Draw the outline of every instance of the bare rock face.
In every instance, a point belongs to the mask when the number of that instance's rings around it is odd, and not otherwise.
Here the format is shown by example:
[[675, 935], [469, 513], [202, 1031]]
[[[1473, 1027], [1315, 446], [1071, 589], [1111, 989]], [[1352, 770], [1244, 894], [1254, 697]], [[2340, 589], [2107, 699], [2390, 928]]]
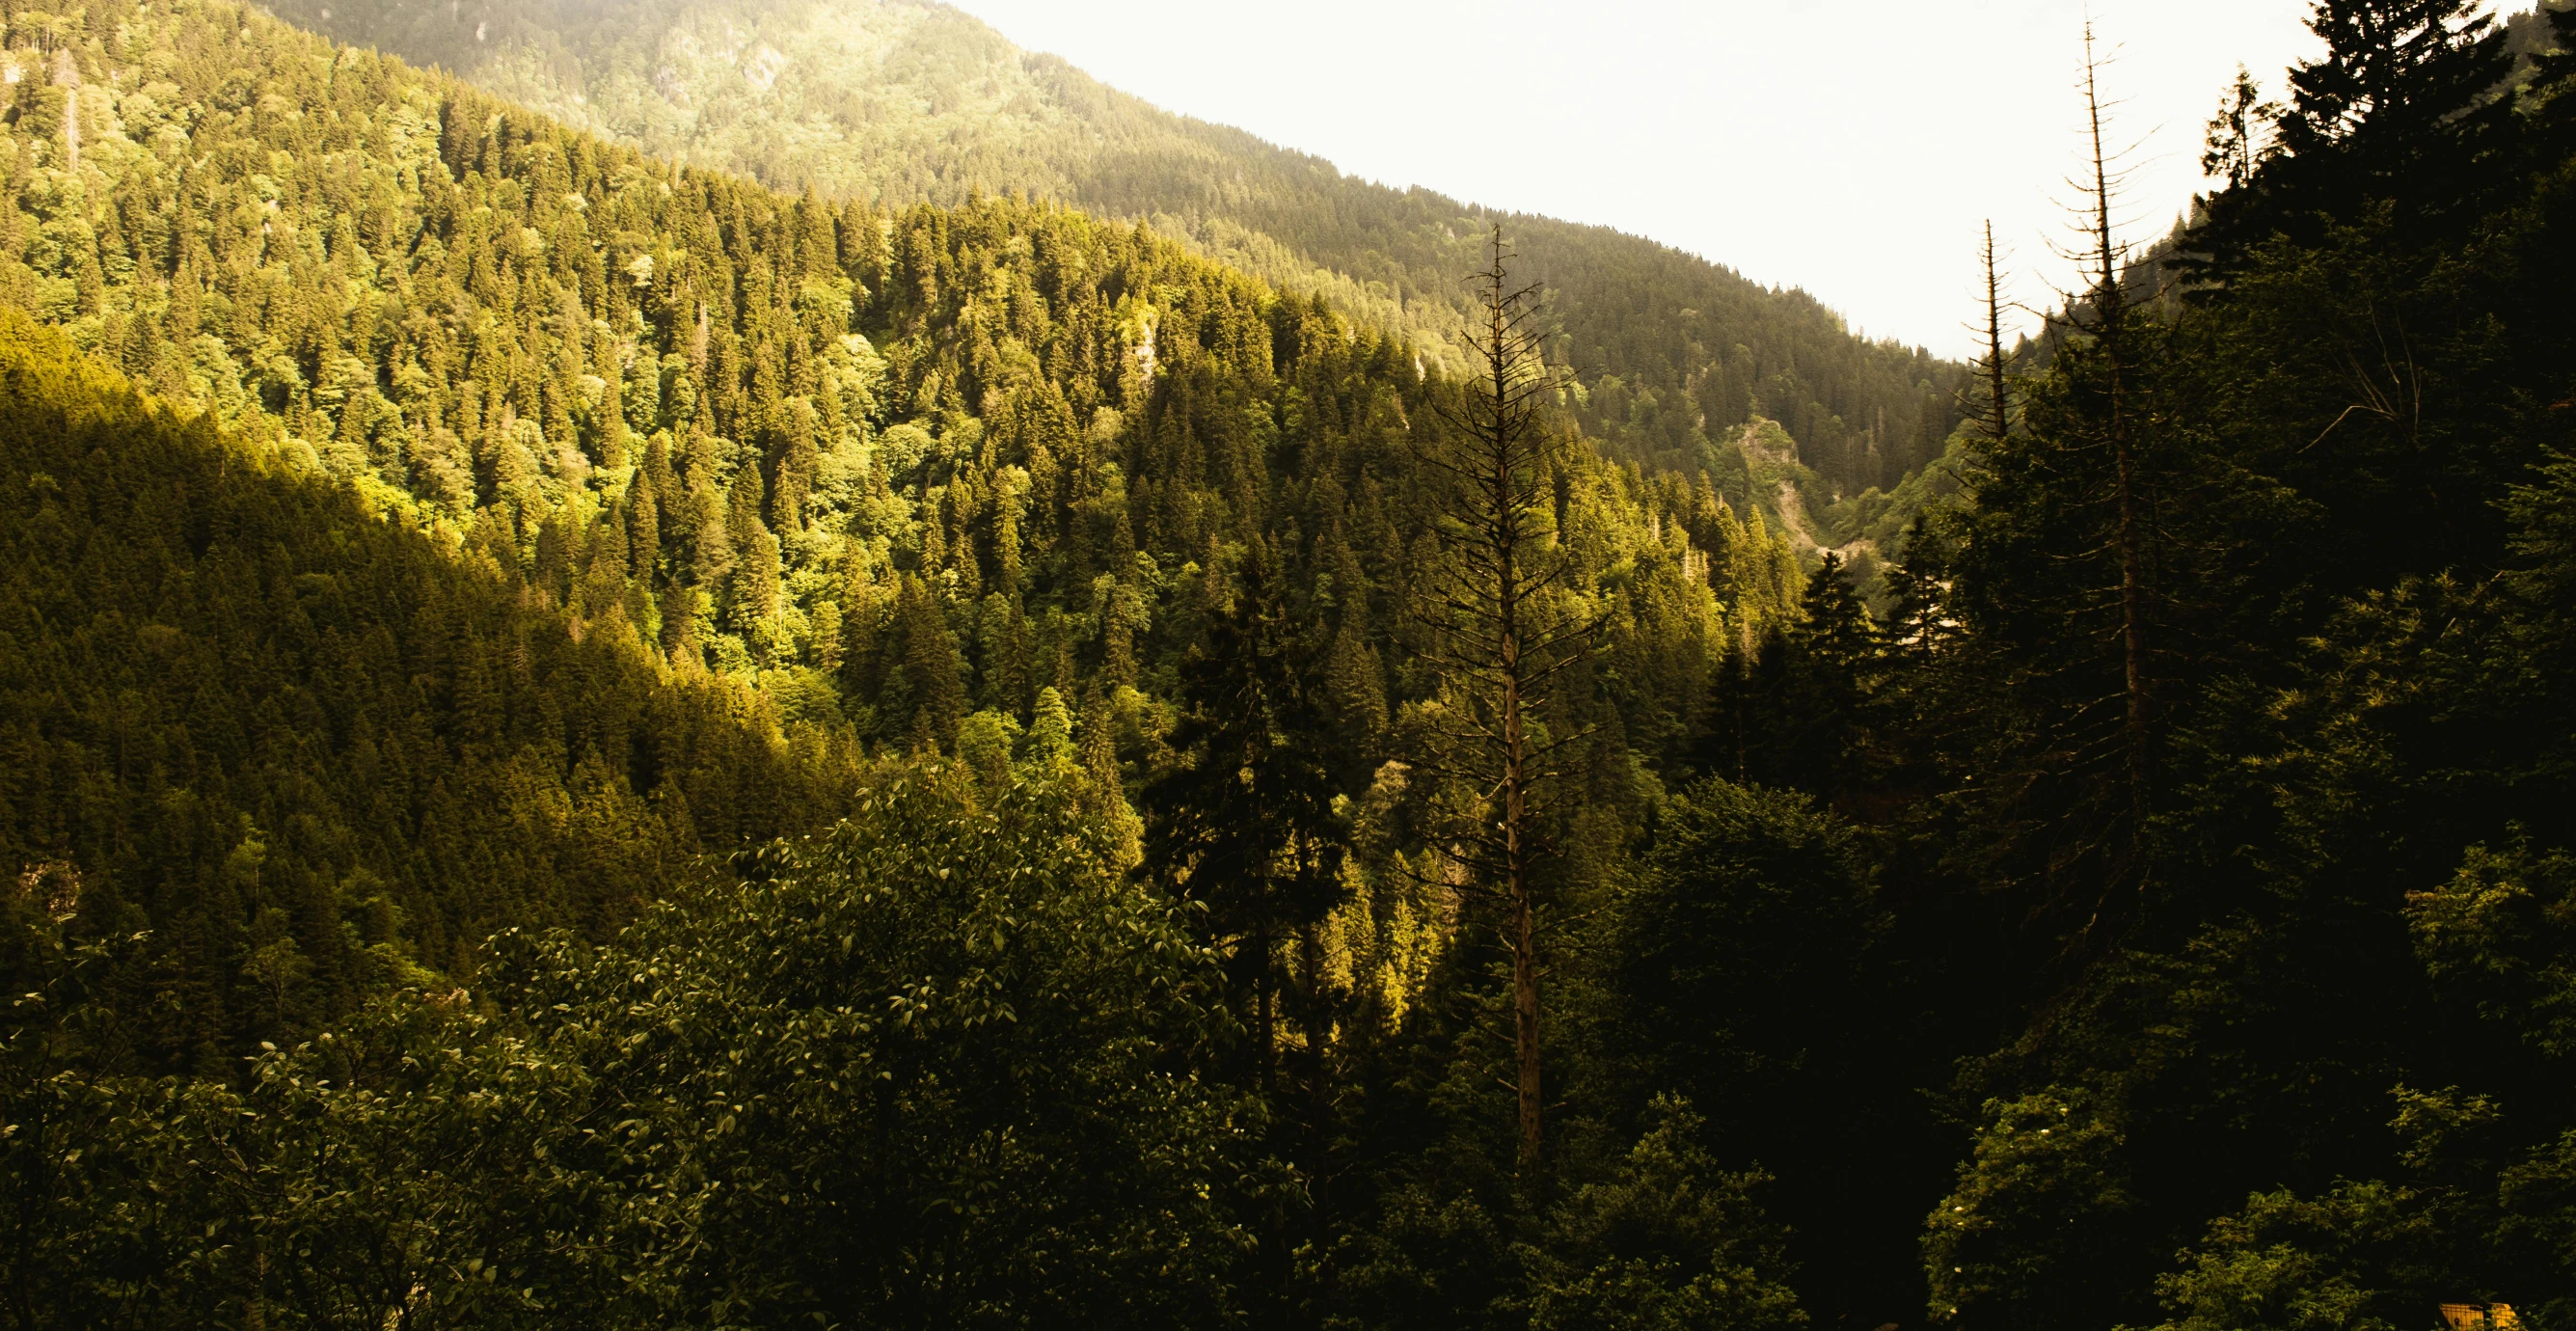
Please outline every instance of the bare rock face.
[[766, 93], [774, 86], [779, 75], [789, 63], [786, 55], [765, 43], [758, 44], [740, 66], [745, 80], [758, 91]]
[[691, 109], [692, 105], [686, 81], [677, 68], [667, 62], [657, 66], [652, 77], [652, 83], [655, 90], [664, 100], [677, 109], [684, 111]]

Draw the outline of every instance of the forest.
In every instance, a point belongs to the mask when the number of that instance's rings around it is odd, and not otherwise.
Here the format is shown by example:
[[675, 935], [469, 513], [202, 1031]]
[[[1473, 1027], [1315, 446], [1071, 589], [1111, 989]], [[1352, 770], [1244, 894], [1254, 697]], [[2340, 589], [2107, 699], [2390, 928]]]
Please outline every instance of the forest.
[[[1316, 297], [1406, 339], [1434, 370], [1460, 368], [1464, 273], [1477, 267], [1489, 211], [1420, 189], [1396, 190], [1342, 175], [1327, 162], [1140, 102], [1050, 55], [1021, 52], [975, 18], [942, 5], [893, 0], [831, 5], [810, 0], [546, 0], [532, 4], [405, 5], [398, 0], [286, 0], [275, 12], [313, 31], [443, 68], [567, 123], [655, 153], [732, 171], [793, 193], [808, 186], [888, 207], [962, 204], [973, 190], [1057, 198], [1101, 216], [1140, 222], [1287, 292]], [[1545, 284], [1540, 355], [1582, 387], [1565, 408], [1615, 461], [1736, 478], [1735, 506], [1748, 505], [1734, 431], [1760, 417], [1782, 425], [1810, 469], [1804, 499], [1824, 526], [1828, 504], [1896, 485], [1939, 455], [1957, 415], [1951, 389], [1959, 368], [1918, 348], [1861, 338], [1804, 291], [1766, 289], [1724, 268], [1640, 237], [1533, 216], [1509, 215], [1523, 274]], [[1776, 491], [1756, 497], [1778, 523]]]
[[[1664, 363], [1585, 359], [1539, 219], [1464, 217], [1415, 263], [1456, 295], [1401, 317], [1050, 178], [955, 191], [674, 160], [678, 144], [574, 122], [225, 0], [0, 1], [0, 748], [0, 1327], [598, 1327], [1959, 1328], [1963, 1331], [2576, 1328], [2576, 845], [2576, 265], [2576, 10], [2490, 18], [2471, 0], [2313, 0], [2316, 59], [2224, 90], [2206, 140], [2210, 191], [2172, 237], [2124, 247], [2112, 164], [2080, 163], [2083, 284], [2033, 344], [2007, 347], [2000, 309], [1978, 365], [1906, 370], [1940, 436], [1840, 514], [1876, 568], [1786, 530], [1758, 490], [1838, 486], [1794, 410], [1692, 421], [1737, 449], [1642, 447], [1603, 401], [1709, 380], [1669, 325], [1591, 313]], [[2099, 131], [2117, 74], [2087, 62], [2082, 110]]]

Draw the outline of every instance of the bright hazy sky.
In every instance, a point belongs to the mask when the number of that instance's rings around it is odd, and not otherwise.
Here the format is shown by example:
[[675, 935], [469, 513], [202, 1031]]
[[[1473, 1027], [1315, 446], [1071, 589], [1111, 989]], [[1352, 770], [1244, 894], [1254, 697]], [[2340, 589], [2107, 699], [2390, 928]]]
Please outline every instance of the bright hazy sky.
[[[2066, 237], [2064, 179], [2076, 166], [2083, 0], [1018, 0], [952, 0], [1025, 48], [1055, 52], [1108, 83], [1162, 106], [1326, 157], [1348, 173], [1396, 185], [1419, 184], [1468, 201], [1617, 227], [1703, 255], [1763, 282], [1806, 287], [1865, 331], [1963, 355], [1975, 310], [1977, 231], [1992, 216], [2021, 300], [2042, 305], [2070, 267], [2050, 253]], [[2114, 58], [2103, 79], [2118, 108], [2113, 138], [2136, 143], [2127, 210], [2133, 236], [2161, 234], [2197, 188], [2202, 130], [2239, 61], [2277, 92], [2282, 69], [2313, 51], [2304, 0], [2090, 0], [2098, 35]], [[1498, 103], [1513, 131], [1499, 143], [1483, 129]]]

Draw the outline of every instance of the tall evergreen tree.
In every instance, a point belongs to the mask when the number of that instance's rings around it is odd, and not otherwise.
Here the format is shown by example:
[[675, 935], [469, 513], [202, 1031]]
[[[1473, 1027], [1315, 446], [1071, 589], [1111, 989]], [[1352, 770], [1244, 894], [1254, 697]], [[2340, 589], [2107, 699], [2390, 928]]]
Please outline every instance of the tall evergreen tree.
[[[2512, 64], [2504, 33], [2474, 0], [2317, 0], [2308, 24], [2326, 52], [2290, 71], [2290, 101], [2278, 107], [2245, 107], [2254, 94], [2240, 79], [2230, 171], [2245, 178], [2210, 201], [2206, 218], [2187, 239], [2199, 256], [2186, 262], [2202, 281], [2225, 283], [2249, 261], [2249, 251], [2276, 236], [2302, 246], [2319, 243], [2330, 226], [2358, 221], [2373, 204], [2393, 208], [2398, 228], [2390, 237], [2416, 245], [2451, 232], [2489, 202], [2514, 133], [2513, 97], [2496, 95]], [[2278, 152], [2256, 153], [2243, 119], [2269, 109]]]
[[1550, 690], [1591, 652], [1598, 624], [1567, 605], [1572, 564], [1563, 544], [1550, 540], [1555, 477], [1566, 440], [1545, 409], [1553, 387], [1539, 358], [1532, 287], [1515, 286], [1509, 266], [1513, 256], [1498, 225], [1489, 238], [1488, 267], [1477, 276], [1480, 304], [1468, 337], [1479, 362], [1445, 434], [1432, 438], [1421, 459], [1436, 477], [1444, 548], [1421, 613], [1436, 635], [1430, 654], [1444, 672], [1446, 685], [1432, 765], [1464, 780], [1482, 806], [1459, 840], [1469, 873], [1500, 900], [1511, 961], [1519, 1168], [1533, 1176], [1541, 1165], [1545, 1095], [1543, 1086], [1537, 864], [1545, 854], [1546, 800], [1568, 749], [1585, 737], [1580, 729], [1548, 731]]

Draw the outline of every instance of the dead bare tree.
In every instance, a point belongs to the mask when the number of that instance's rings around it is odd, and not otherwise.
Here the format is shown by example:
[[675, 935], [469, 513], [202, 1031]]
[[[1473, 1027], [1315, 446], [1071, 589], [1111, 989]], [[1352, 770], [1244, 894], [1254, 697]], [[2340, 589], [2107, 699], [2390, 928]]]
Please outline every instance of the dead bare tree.
[[2089, 20], [2085, 29], [2084, 92], [2090, 148], [2090, 181], [2092, 309], [2090, 332], [2103, 350], [2107, 399], [2104, 428], [2114, 456], [2124, 684], [2124, 738], [2133, 799], [2144, 799], [2149, 718], [2145, 588], [2137, 463], [2129, 404], [2129, 313], [2122, 282], [2125, 253], [2113, 238], [2114, 187], [2103, 137], [2103, 106], [2097, 81], [2102, 64]]
[[2002, 293], [1992, 221], [1985, 222], [1982, 252], [1987, 318], [1985, 329], [1988, 354], [1980, 370], [1987, 392], [1985, 427], [1991, 439], [2000, 442], [2009, 435], [2010, 412], [2002, 338]]
[[1577, 615], [1567, 596], [1570, 558], [1555, 538], [1554, 480], [1563, 437], [1546, 416], [1553, 394], [1532, 323], [1537, 285], [1515, 286], [1509, 270], [1513, 255], [1498, 224], [1490, 235], [1488, 267], [1473, 278], [1475, 298], [1467, 340], [1476, 372], [1456, 401], [1441, 408], [1445, 428], [1420, 453], [1439, 505], [1444, 553], [1417, 614], [1432, 631], [1431, 657], [1445, 683], [1427, 765], [1472, 789], [1479, 807], [1453, 848], [1473, 883], [1502, 900], [1512, 971], [1519, 1169], [1533, 1174], [1541, 1158], [1544, 1111], [1535, 865], [1544, 855], [1545, 791], [1559, 774], [1555, 760], [1589, 732], [1573, 729], [1550, 733], [1540, 718], [1548, 706], [1548, 684], [1590, 654], [1599, 621]]

